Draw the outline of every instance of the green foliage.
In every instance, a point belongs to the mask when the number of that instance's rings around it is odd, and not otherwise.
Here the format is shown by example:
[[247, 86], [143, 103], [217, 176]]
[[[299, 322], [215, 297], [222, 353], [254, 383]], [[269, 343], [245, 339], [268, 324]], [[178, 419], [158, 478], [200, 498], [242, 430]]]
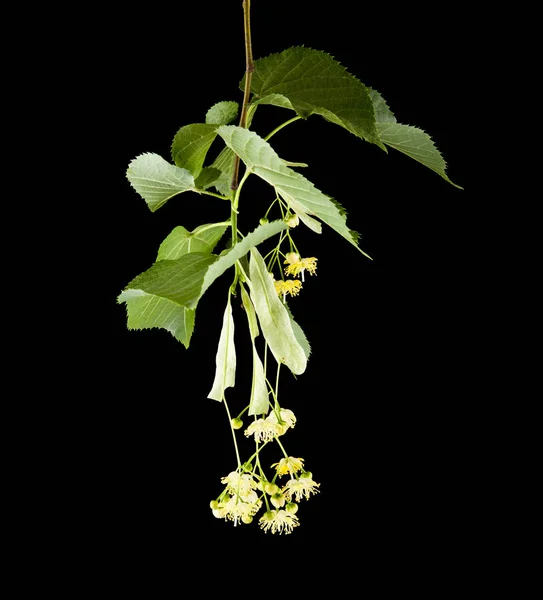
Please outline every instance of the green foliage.
[[198, 297], [206, 267], [216, 259], [212, 254], [199, 252], [200, 253], [186, 254], [176, 260], [164, 260], [156, 262], [154, 266], [134, 279], [118, 297], [118, 302], [126, 304], [128, 329], [140, 329], [161, 328], [168, 331], [188, 349], [195, 324], [195, 306], [194, 297]]
[[180, 193], [188, 191], [197, 191], [193, 175], [188, 170], [172, 165], [155, 153], [145, 153], [132, 160], [129, 165], [126, 175], [133, 188], [146, 202], [150, 210], [154, 212], [163, 205], [171, 198]]
[[200, 297], [204, 277], [210, 265], [217, 260], [217, 256], [207, 253], [197, 252], [184, 255], [175, 260], [162, 260], [157, 262], [149, 269], [132, 280], [118, 298], [121, 302], [126, 299], [146, 295], [150, 295], [167, 299], [187, 308], [195, 308]]
[[[304, 467], [302, 458], [292, 458], [279, 440], [296, 422], [295, 414], [279, 403], [279, 369], [284, 363], [295, 377], [305, 373], [312, 348], [286, 302], [287, 297], [310, 292], [310, 285], [305, 289], [304, 270], [315, 275], [316, 257], [301, 258], [295, 240], [300, 222], [315, 233], [321, 233], [323, 222], [366, 256], [358, 245], [359, 234], [347, 227], [347, 212], [340, 202], [318, 190], [313, 183], [294, 169], [308, 166], [302, 162], [291, 162], [281, 159], [267, 140], [291, 123], [315, 114], [386, 151], [389, 146], [422, 164], [456, 187], [446, 175], [446, 163], [428, 134], [413, 126], [401, 124], [378, 92], [364, 85], [329, 54], [304, 47], [294, 47], [256, 61], [246, 75], [252, 79], [241, 82], [244, 93], [240, 122], [244, 127], [230, 124], [238, 117], [239, 103], [231, 101], [217, 102], [206, 113], [205, 122], [181, 126], [171, 144], [171, 163], [154, 153], [143, 153], [130, 162], [125, 176], [153, 213], [173, 197], [188, 191], [214, 197], [208, 208], [223, 211], [227, 201], [231, 216], [226, 222], [224, 212], [214, 222], [203, 224], [190, 231], [178, 224], [160, 244], [154, 265], [131, 280], [116, 300], [126, 307], [128, 329], [162, 328], [188, 349], [194, 331], [196, 311], [200, 299], [217, 279], [229, 273], [231, 277], [216, 354], [214, 379], [207, 397], [224, 403], [231, 423], [238, 468], [221, 480], [227, 487], [210, 505], [215, 516], [239, 523], [250, 523], [263, 502], [257, 490], [269, 493], [274, 507], [288, 500], [284, 509], [271, 510], [269, 504], [259, 522], [264, 531], [290, 533], [299, 523], [295, 514], [299, 500], [318, 492], [318, 484]], [[242, 299], [234, 307], [246, 314], [252, 350], [252, 377], [250, 397], [244, 400], [245, 406], [234, 419], [226, 403], [225, 391], [235, 386], [237, 362], [233, 303], [239, 291]], [[246, 235], [241, 231], [240, 196], [246, 179], [254, 174], [270, 186], [269, 206], [262, 206], [260, 224]], [[269, 105], [297, 113], [264, 137], [251, 129], [255, 110], [265, 110]], [[266, 414], [273, 408], [268, 417], [254, 419], [245, 430], [246, 437], [254, 436], [256, 450], [246, 462], [241, 462], [235, 431], [244, 426], [241, 417], [246, 411], [251, 418]], [[284, 458], [272, 466], [274, 473], [268, 477], [258, 456], [262, 446], [278, 441]], [[248, 17], [250, 2], [243, 1], [247, 65], [252, 65]], [[332, 151], [323, 143], [326, 169], [335, 174], [341, 173], [341, 167], [330, 162]], [[214, 141], [225, 146], [209, 165], [208, 154]], [[270, 353], [276, 361], [275, 387], [269, 382]], [[291, 473], [290, 481], [280, 489], [276, 476]], [[230, 232], [221, 252], [215, 249], [229, 228]], [[278, 239], [268, 252], [260, 251], [273, 237]], [[263, 362], [257, 348], [257, 339], [264, 349]], [[251, 203], [262, 202], [260, 193]]]
[[441, 154], [435, 146], [429, 135], [420, 129], [407, 125], [397, 123], [396, 118], [380, 94], [372, 89], [370, 93], [374, 106], [378, 130], [383, 143], [403, 153], [432, 170], [459, 189], [463, 189], [451, 181], [446, 174], [446, 163]]
[[157, 260], [174, 260], [186, 254], [193, 252], [206, 252], [211, 253], [224, 234], [228, 226], [226, 223], [217, 223], [215, 224], [207, 224], [199, 226], [193, 232], [188, 232], [184, 227], [180, 226], [176, 227], [164, 240], [159, 248]]
[[415, 127], [389, 122], [377, 124], [382, 139], [385, 144], [403, 153], [434, 171], [457, 188], [462, 189], [461, 187], [451, 181], [445, 172], [446, 168], [446, 163], [442, 156], [435, 146], [430, 136], [423, 131]]
[[245, 255], [251, 248], [286, 229], [287, 225], [282, 221], [275, 221], [258, 227], [232, 248], [225, 252], [220, 257], [210, 253], [224, 233], [226, 227], [220, 223], [203, 225], [189, 233], [183, 226], [177, 226], [160, 245], [156, 264], [132, 280], [118, 298], [119, 303], [126, 303], [129, 329], [165, 328], [188, 348], [194, 327], [195, 311], [198, 301], [213, 282]]
[[323, 52], [303, 47], [294, 47], [255, 61], [255, 70], [251, 82], [251, 89], [255, 96], [253, 103], [270, 104], [292, 109], [305, 119], [312, 114], [318, 114], [330, 121], [343, 127], [358, 137], [382, 147], [383, 145], [375, 126], [375, 117], [373, 105], [368, 88], [352, 75], [334, 58]]
[[309, 215], [316, 216], [341, 235], [348, 241], [361, 251], [346, 224], [345, 218], [338, 209], [337, 204], [333, 202], [302, 175], [288, 167], [279, 157], [270, 145], [256, 133], [246, 129], [234, 126], [222, 126], [217, 129], [217, 133], [224, 139], [226, 143], [242, 160], [250, 171], [268, 182], [308, 227], [316, 232], [320, 230], [313, 220], [308, 218]]
[[[282, 160], [266, 140], [250, 128], [256, 107], [270, 105], [293, 111], [304, 119], [317, 114], [368, 142], [397, 150], [428, 168], [456, 187], [446, 174], [446, 162], [428, 134], [414, 126], [401, 124], [380, 94], [362, 83], [329, 54], [309, 48], [294, 47], [255, 61], [251, 84], [251, 97], [246, 116], [247, 129], [228, 124], [238, 118], [239, 104], [233, 101], [219, 101], [206, 112], [205, 123], [193, 123], [180, 128], [173, 139], [171, 153], [173, 165], [155, 153], [143, 153], [130, 162], [126, 174], [128, 180], [153, 213], [174, 196], [188, 191], [206, 195], [213, 186], [225, 199], [234, 197], [231, 187], [236, 154], [248, 171], [268, 183], [290, 213], [295, 213], [303, 224], [316, 233], [321, 233], [323, 223], [333, 229], [365, 255], [358, 245], [359, 234], [347, 227], [345, 209], [337, 200], [324, 194], [294, 168], [307, 166]], [[218, 255], [212, 252], [233, 221], [204, 224], [190, 232], [182, 226], [175, 227], [160, 246], [155, 264], [132, 280], [118, 297], [118, 302], [126, 304], [128, 329], [162, 328], [168, 331], [185, 346], [189, 346], [195, 323], [195, 310], [200, 299], [216, 279], [237, 265], [234, 277], [237, 284], [239, 273], [244, 273], [250, 289], [250, 298], [240, 281], [242, 300], [249, 322], [253, 352], [253, 379], [249, 415], [258, 415], [268, 411], [268, 391], [263, 367], [254, 342], [259, 333], [256, 314], [266, 342], [277, 360], [288, 365], [294, 374], [304, 373], [311, 349], [305, 334], [296, 322], [289, 308], [278, 296], [264, 260], [257, 248], [275, 235], [291, 235], [283, 219], [257, 226], [251, 233], [240, 238], [238, 232], [231, 246]], [[233, 343], [233, 317], [229, 299], [225, 313], [217, 357], [217, 372], [209, 398], [223, 399], [225, 388], [233, 385], [235, 354]], [[209, 166], [205, 164], [209, 149], [217, 137], [226, 145]]]
[[228, 251], [221, 256], [215, 263], [210, 266], [205, 275], [200, 295], [203, 295], [214, 281], [239, 260], [253, 247], [260, 244], [269, 238], [288, 228], [283, 221], [274, 221], [264, 225], [260, 225], [252, 232], [246, 236]]
[[206, 124], [225, 125], [235, 120], [238, 114], [239, 104], [233, 101], [222, 101], [212, 106], [208, 111], [206, 115]]
[[208, 151], [216, 136], [216, 125], [210, 124], [202, 124], [198, 123], [185, 126], [180, 129], [175, 136], [171, 148], [171, 153], [174, 164], [191, 172], [194, 178], [197, 178], [200, 174]]
[[235, 156], [234, 152], [229, 147], [225, 147], [219, 154], [211, 166], [214, 169], [220, 173], [215, 180], [214, 185], [218, 192], [224, 195], [228, 195], [230, 192], [230, 186], [234, 170]]
[[[205, 190], [212, 186], [217, 186], [219, 179], [224, 175], [219, 169], [212, 167], [204, 167], [195, 181], [196, 186], [198, 189]], [[224, 195], [228, 195], [229, 191], [228, 187], [225, 188], [221, 187], [218, 191]]]
[[186, 308], [173, 301], [149, 294], [134, 296], [120, 294], [119, 301], [126, 303], [127, 313], [127, 329], [132, 330], [141, 330], [155, 328], [161, 328], [168, 331], [181, 343], [188, 349], [194, 328], [195, 318], [195, 310]]

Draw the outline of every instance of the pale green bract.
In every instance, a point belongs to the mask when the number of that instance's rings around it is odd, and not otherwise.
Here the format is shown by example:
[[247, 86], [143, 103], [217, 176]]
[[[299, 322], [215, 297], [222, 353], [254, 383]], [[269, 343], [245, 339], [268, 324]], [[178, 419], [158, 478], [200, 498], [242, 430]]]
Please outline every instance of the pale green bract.
[[241, 296], [242, 300], [242, 304], [246, 312], [250, 334], [251, 338], [253, 342], [260, 334], [258, 326], [258, 322], [255, 310], [251, 300], [246, 290], [244, 285], [240, 282]]
[[256, 313], [252, 302], [243, 284], [240, 284], [242, 303], [246, 313], [248, 321], [252, 344], [253, 364], [253, 371], [251, 393], [248, 412], [249, 416], [262, 414], [266, 414], [269, 409], [268, 389], [265, 374], [264, 368], [258, 353], [255, 342], [255, 338], [259, 336], [259, 331]]
[[252, 131], [235, 126], [222, 126], [217, 129], [217, 133], [223, 138], [225, 142], [242, 160], [250, 171], [262, 178], [275, 188], [278, 193], [300, 217], [303, 222], [314, 231], [320, 232], [319, 224], [313, 219], [305, 217], [312, 215], [317, 217], [341, 235], [363, 253], [358, 246], [356, 237], [346, 224], [346, 219], [339, 209], [337, 204], [321, 192], [308, 180], [302, 175], [287, 166], [272, 148], [269, 143]]
[[309, 359], [311, 352], [311, 347], [309, 342], [304, 332], [298, 323], [295, 321], [291, 311], [287, 303], [284, 303], [284, 305], [290, 318], [293, 331], [296, 339], [300, 345], [303, 349], [307, 359]]
[[285, 307], [277, 294], [272, 278], [267, 270], [265, 262], [257, 248], [252, 248], [249, 264], [250, 271], [248, 284], [250, 288], [250, 295], [257, 314], [262, 332], [270, 349], [278, 363], [284, 364], [296, 375], [300, 375], [305, 371], [307, 364], [307, 357], [302, 347], [294, 334], [290, 318]]
[[229, 268], [233, 266], [237, 260], [241, 259], [251, 248], [286, 229], [287, 227], [286, 223], [282, 221], [275, 221], [262, 225], [260, 225], [252, 232], [247, 235], [232, 248], [218, 258], [218, 259], [208, 270], [205, 275], [201, 291], [202, 296], [213, 282]]
[[216, 369], [215, 376], [212, 388], [207, 397], [219, 401], [224, 400], [224, 392], [226, 388], [235, 386], [236, 356], [234, 341], [234, 323], [231, 304], [229, 294], [227, 305], [224, 314], [222, 327], [216, 357]]

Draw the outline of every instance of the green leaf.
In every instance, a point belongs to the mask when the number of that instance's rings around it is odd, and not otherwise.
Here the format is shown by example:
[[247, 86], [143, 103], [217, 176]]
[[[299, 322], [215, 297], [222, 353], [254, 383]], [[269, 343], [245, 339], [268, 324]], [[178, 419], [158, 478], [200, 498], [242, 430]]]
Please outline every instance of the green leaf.
[[287, 311], [277, 294], [271, 277], [267, 270], [265, 263], [257, 248], [252, 248], [249, 264], [250, 272], [250, 278], [249, 285], [252, 299], [258, 318], [263, 335], [278, 363], [286, 364], [294, 374], [299, 375], [305, 371], [307, 364], [307, 358], [303, 348], [297, 340], [293, 331], [291, 321]]
[[407, 125], [397, 123], [396, 118], [380, 94], [374, 90], [370, 92], [376, 116], [378, 130], [382, 140], [385, 144], [407, 155], [435, 172], [455, 187], [463, 189], [449, 179], [446, 173], [446, 162], [434, 144], [430, 136], [421, 129]]
[[273, 94], [268, 94], [261, 98], [253, 99], [252, 104], [257, 105], [266, 104], [288, 109], [292, 110], [296, 110], [293, 105], [291, 101], [285, 96], [281, 94], [271, 93]]
[[369, 89], [332, 57], [325, 52], [303, 47], [293, 47], [286, 50], [255, 61], [255, 68], [251, 82], [251, 89], [255, 96], [254, 102], [273, 104], [286, 108], [292, 108], [299, 115], [306, 118], [312, 114], [318, 114], [365, 140], [376, 144], [384, 149], [375, 126], [375, 116]]
[[191, 172], [195, 179], [198, 177], [202, 169], [205, 158], [210, 147], [216, 136], [216, 125], [210, 124], [193, 124], [182, 127], [177, 133], [172, 143], [171, 152], [172, 158], [177, 166], [186, 169]]
[[[193, 233], [200, 231], [198, 237], [200, 248], [205, 248], [205, 252], [187, 252], [188, 245], [186, 228], [176, 228], [164, 242], [159, 251], [159, 258], [153, 266], [132, 280], [117, 299], [119, 303], [126, 303], [128, 312], [129, 328], [138, 329], [161, 327], [168, 330], [187, 347], [194, 327], [194, 310], [203, 294], [216, 279], [243, 257], [254, 246], [285, 229], [287, 225], [282, 221], [275, 221], [258, 227], [232, 248], [219, 257], [210, 253], [209, 248], [216, 242], [211, 237], [212, 232], [217, 236], [222, 227], [213, 228], [203, 231], [198, 227]], [[174, 259], [166, 259], [162, 256], [177, 257]]]
[[[213, 184], [219, 193], [225, 196], [230, 196], [231, 192], [231, 184], [233, 176], [235, 163], [235, 155], [231, 148], [225, 147], [219, 154], [210, 167], [220, 171], [221, 175], [217, 177]], [[248, 112], [246, 125], [248, 129], [251, 124], [255, 107], [253, 107], [253, 110]]]
[[462, 187], [452, 182], [446, 174], [446, 163], [441, 154], [437, 149], [429, 135], [420, 129], [407, 125], [389, 122], [377, 124], [383, 142], [389, 146], [403, 153], [427, 167], [438, 174], [448, 182], [459, 189], [463, 189]]
[[217, 129], [217, 133], [223, 138], [228, 146], [240, 157], [250, 170], [273, 186], [279, 194], [299, 216], [306, 225], [315, 231], [317, 222], [305, 217], [312, 215], [317, 217], [341, 235], [361, 252], [365, 254], [357, 245], [356, 237], [347, 226], [345, 216], [338, 208], [337, 203], [321, 192], [309, 181], [302, 175], [286, 166], [269, 144], [255, 133], [246, 129], [234, 126], [222, 126]]
[[227, 304], [223, 318], [223, 323], [216, 355], [216, 369], [214, 381], [211, 390], [208, 395], [208, 398], [220, 401], [224, 400], [224, 392], [226, 388], [235, 386], [236, 356], [234, 341], [234, 323], [231, 304], [229, 295]]
[[253, 355], [253, 371], [251, 393], [248, 412], [249, 416], [267, 413], [269, 408], [269, 394], [263, 365], [258, 354], [254, 340], [259, 334], [258, 322], [255, 310], [251, 300], [242, 283], [240, 286], [243, 306], [247, 315], [251, 336]]
[[226, 196], [230, 195], [231, 191], [230, 187], [234, 171], [235, 158], [235, 154], [230, 148], [226, 147], [219, 154], [210, 167], [218, 170], [221, 174], [213, 184], [219, 193]]
[[380, 93], [373, 89], [369, 88], [369, 92], [374, 108], [376, 120], [377, 124], [378, 123], [396, 122], [396, 118], [388, 106], [388, 105]]
[[229, 268], [233, 266], [237, 260], [241, 259], [250, 249], [287, 228], [287, 224], [282, 221], [278, 220], [263, 225], [259, 225], [255, 230], [247, 235], [231, 249], [220, 256], [216, 262], [210, 266], [205, 275], [201, 290], [200, 297], [204, 294], [212, 283]]
[[132, 160], [129, 165], [126, 175], [133, 188], [146, 202], [150, 210], [154, 212], [174, 196], [180, 193], [188, 191], [198, 191], [195, 186], [194, 177], [188, 170], [170, 164], [157, 154], [145, 153]]
[[228, 224], [220, 223], [200, 225], [194, 231], [190, 232], [181, 226], [175, 227], [172, 231], [164, 240], [160, 246], [158, 252], [157, 261], [164, 260], [175, 260], [188, 253], [194, 252], [211, 253], [226, 231]]
[[146, 296], [153, 296], [170, 300], [181, 306], [189, 308], [195, 308], [200, 297], [204, 277], [209, 267], [218, 259], [215, 255], [201, 252], [186, 254], [175, 260], [160, 260], [147, 270], [132, 280], [118, 298], [120, 302], [137, 297]]
[[172, 301], [155, 296], [145, 295], [125, 299], [127, 314], [127, 329], [132, 330], [140, 330], [154, 328], [161, 328], [168, 331], [188, 349], [194, 327], [195, 311], [179, 305]]
[[201, 171], [195, 182], [196, 187], [200, 190], [204, 190], [216, 184], [223, 174], [220, 170], [212, 167], [204, 167]]
[[209, 109], [206, 115], [206, 123], [208, 124], [225, 125], [230, 123], [237, 117], [239, 106], [237, 102], [231, 101], [223, 101], [215, 104]]

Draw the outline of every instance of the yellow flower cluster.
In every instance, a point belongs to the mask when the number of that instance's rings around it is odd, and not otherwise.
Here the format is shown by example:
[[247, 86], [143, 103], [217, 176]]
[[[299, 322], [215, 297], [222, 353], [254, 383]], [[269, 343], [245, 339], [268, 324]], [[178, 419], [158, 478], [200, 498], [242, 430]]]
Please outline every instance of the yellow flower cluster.
[[[297, 514], [298, 504], [301, 500], [308, 499], [319, 491], [320, 484], [312, 480], [312, 473], [304, 469], [304, 459], [287, 455], [281, 444], [285, 456], [271, 466], [275, 472], [272, 478], [268, 479], [262, 470], [252, 467], [249, 461], [220, 480], [225, 486], [217, 499], [210, 502], [210, 507], [214, 516], [227, 521], [233, 521], [234, 525], [251, 523], [261, 508], [265, 505], [264, 512], [258, 520], [259, 527], [265, 532], [290, 534], [300, 523]], [[256, 443], [267, 443], [276, 440], [290, 429], [295, 427], [297, 420], [293, 411], [276, 406], [268, 415], [255, 419], [245, 430], [245, 437], [253, 436]], [[282, 486], [276, 479], [288, 475], [288, 481]], [[233, 419], [241, 423], [241, 418]]]
[[[314, 481], [310, 472], [303, 472], [298, 479], [292, 475], [293, 471], [291, 470], [291, 478], [283, 488], [272, 496], [271, 501], [276, 508], [276, 510], [267, 510], [259, 520], [260, 527], [266, 532], [270, 531], [273, 533], [291, 533], [294, 527], [299, 526], [299, 521], [295, 514], [298, 509], [297, 502], [303, 499], [309, 499], [310, 496], [318, 492], [319, 484]], [[278, 466], [277, 471], [288, 464], [294, 471], [301, 467], [303, 460], [289, 457], [277, 463]]]
[[253, 517], [260, 508], [262, 503], [256, 490], [258, 485], [251, 474], [243, 474], [235, 471], [220, 480], [227, 485], [219, 501], [212, 501], [211, 506], [213, 514], [216, 518], [223, 518], [227, 520], [233, 520], [235, 525], [240, 521], [247, 524], [253, 520]]
[[296, 422], [296, 418], [293, 412], [288, 409], [280, 409], [280, 419], [278, 419], [275, 411], [273, 411], [265, 418], [259, 418], [252, 422], [246, 429], [244, 433], [248, 437], [254, 435], [255, 442], [265, 442], [273, 440], [274, 437], [284, 435], [289, 428], [293, 428]]
[[294, 296], [298, 295], [302, 287], [302, 283], [297, 280], [290, 280], [286, 280], [274, 281], [274, 285], [278, 295], [283, 296], [284, 300], [287, 294]]
[[316, 274], [317, 267], [316, 263], [318, 259], [314, 257], [302, 258], [296, 252], [291, 252], [286, 254], [284, 263], [288, 265], [285, 269], [285, 274], [296, 276], [301, 274], [302, 282], [304, 281], [304, 273], [306, 270], [312, 275]]

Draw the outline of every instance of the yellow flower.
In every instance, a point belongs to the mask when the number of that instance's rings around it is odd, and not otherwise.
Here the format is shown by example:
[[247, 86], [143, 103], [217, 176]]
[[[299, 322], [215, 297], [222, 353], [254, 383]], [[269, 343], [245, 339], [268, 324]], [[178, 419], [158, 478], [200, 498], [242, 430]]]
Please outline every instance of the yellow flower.
[[279, 296], [283, 295], [283, 300], [285, 300], [287, 293], [293, 296], [297, 296], [302, 287], [302, 283], [297, 280], [281, 280], [279, 281], [274, 281], [274, 286]]
[[284, 510], [269, 510], [259, 519], [260, 527], [266, 532], [270, 530], [273, 534], [277, 533], [281, 534], [284, 533], [288, 534], [292, 532], [293, 528], [299, 525], [298, 517]]
[[239, 496], [246, 502], [254, 502], [253, 492], [257, 488], [257, 484], [252, 475], [247, 473], [242, 474], [236, 471], [232, 471], [228, 476], [222, 478], [221, 481], [223, 484], [227, 484], [227, 490], [230, 494]]
[[282, 434], [282, 429], [277, 422], [274, 422], [270, 420], [261, 418], [252, 422], [245, 431], [245, 436], [248, 437], [253, 434], [256, 442], [265, 442], [273, 440], [274, 437]]
[[218, 504], [218, 508], [212, 509], [213, 515], [217, 518], [234, 521], [234, 526], [240, 521], [246, 523], [250, 523], [253, 517], [258, 511], [262, 505], [262, 501], [258, 499], [257, 493], [252, 492], [252, 497], [250, 502], [242, 500], [239, 496], [230, 496], [226, 499]]
[[271, 468], [276, 467], [277, 475], [282, 476], [288, 474], [294, 474], [303, 469], [303, 465], [304, 459], [300, 458], [288, 457], [282, 459], [277, 463], [273, 464]]
[[279, 429], [277, 430], [279, 431], [278, 435], [283, 435], [287, 431], [289, 427], [292, 428], [296, 425], [296, 418], [293, 412], [289, 409], [282, 409], [282, 407], [279, 411], [280, 417], [279, 419], [274, 409], [266, 418], [266, 420], [277, 425]]
[[295, 499], [297, 503], [304, 497], [308, 499], [311, 494], [316, 494], [318, 491], [319, 484], [314, 481], [308, 473], [304, 473], [299, 479], [293, 479], [289, 480], [283, 489], [283, 492], [288, 499], [289, 500]]
[[302, 283], [304, 280], [304, 273], [306, 269], [311, 275], [315, 275], [317, 266], [316, 263], [318, 259], [314, 257], [302, 258], [296, 253], [292, 252], [286, 254], [284, 263], [289, 265], [285, 269], [285, 274], [296, 276], [301, 273]]

